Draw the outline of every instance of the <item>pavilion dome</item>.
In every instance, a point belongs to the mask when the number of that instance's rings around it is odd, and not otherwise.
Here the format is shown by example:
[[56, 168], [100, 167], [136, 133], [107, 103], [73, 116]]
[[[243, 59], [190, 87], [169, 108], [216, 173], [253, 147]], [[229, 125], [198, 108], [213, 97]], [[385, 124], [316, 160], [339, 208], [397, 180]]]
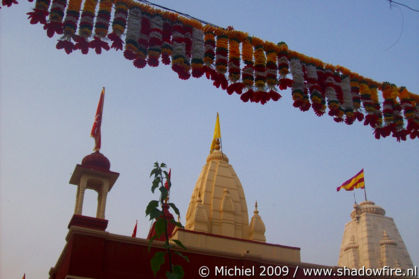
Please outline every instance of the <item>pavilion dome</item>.
[[110, 169], [110, 162], [108, 158], [98, 151], [95, 152], [90, 154], [84, 157], [81, 164], [83, 167], [96, 169], [104, 171], [109, 171]]

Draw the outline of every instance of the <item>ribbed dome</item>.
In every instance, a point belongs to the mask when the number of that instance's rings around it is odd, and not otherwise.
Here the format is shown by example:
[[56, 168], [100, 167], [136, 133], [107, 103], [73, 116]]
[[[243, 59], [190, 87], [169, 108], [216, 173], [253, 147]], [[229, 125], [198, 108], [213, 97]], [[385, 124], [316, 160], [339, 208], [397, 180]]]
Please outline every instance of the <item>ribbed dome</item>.
[[375, 203], [371, 201], [365, 201], [358, 204], [354, 205], [354, 209], [351, 213], [351, 218], [353, 219], [358, 215], [362, 214], [363, 213], [368, 213], [380, 215], [385, 215], [385, 211], [382, 207], [375, 205]]
[[109, 171], [110, 169], [110, 162], [103, 154], [98, 151], [95, 152], [84, 157], [82, 161], [82, 166], [89, 168], [93, 168], [96, 169]]

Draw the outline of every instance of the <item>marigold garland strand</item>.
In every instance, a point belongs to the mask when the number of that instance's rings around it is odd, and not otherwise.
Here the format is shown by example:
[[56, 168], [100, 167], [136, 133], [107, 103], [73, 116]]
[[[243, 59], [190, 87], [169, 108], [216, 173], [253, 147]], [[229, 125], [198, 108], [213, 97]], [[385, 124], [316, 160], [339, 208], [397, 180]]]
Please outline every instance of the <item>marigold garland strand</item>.
[[[317, 116], [325, 115], [327, 105], [328, 113], [336, 122], [344, 122], [350, 126], [355, 120], [362, 121], [374, 129], [374, 134], [377, 139], [391, 135], [398, 140], [419, 138], [419, 96], [388, 82], [380, 83], [364, 77], [341, 66], [330, 65], [319, 60], [288, 49], [287, 45], [283, 42], [276, 44], [268, 42], [229, 27], [225, 29], [196, 19], [187, 15], [150, 3], [146, 4], [128, 0], [36, 0], [34, 10], [28, 13], [31, 24], [43, 24], [49, 38], [56, 34], [63, 34], [57, 44], [57, 49], [63, 49], [68, 54], [75, 50], [79, 50], [85, 55], [91, 47], [98, 55], [104, 50], [109, 50], [108, 40], [113, 43], [111, 47], [117, 50], [123, 50], [124, 57], [132, 61], [137, 68], [148, 66], [157, 67], [160, 60], [166, 65], [170, 64], [181, 80], [189, 79], [191, 75], [197, 78], [205, 74], [207, 78], [212, 80], [215, 86], [226, 90], [228, 94], [237, 93], [244, 102], [257, 102], [264, 104], [270, 100], [277, 101], [282, 96], [276, 91], [291, 88], [293, 105], [303, 111], [307, 111], [312, 107]], [[13, 0], [2, 0], [3, 6], [10, 6], [17, 1]], [[112, 32], [107, 34], [112, 19]], [[121, 39], [125, 35], [125, 42]]]

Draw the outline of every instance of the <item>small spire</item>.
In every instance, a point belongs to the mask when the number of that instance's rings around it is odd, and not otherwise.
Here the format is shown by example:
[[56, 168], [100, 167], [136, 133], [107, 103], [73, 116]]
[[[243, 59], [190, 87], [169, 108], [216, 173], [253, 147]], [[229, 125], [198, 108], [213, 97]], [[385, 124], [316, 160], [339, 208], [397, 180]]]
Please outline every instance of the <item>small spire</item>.
[[258, 208], [258, 204], [256, 200], [255, 202], [255, 207], [254, 214], [257, 215], [259, 213]]
[[220, 128], [219, 115], [217, 111], [217, 116], [214, 130], [214, 134], [210, 149], [210, 153], [211, 153], [215, 150], [221, 150], [221, 133]]

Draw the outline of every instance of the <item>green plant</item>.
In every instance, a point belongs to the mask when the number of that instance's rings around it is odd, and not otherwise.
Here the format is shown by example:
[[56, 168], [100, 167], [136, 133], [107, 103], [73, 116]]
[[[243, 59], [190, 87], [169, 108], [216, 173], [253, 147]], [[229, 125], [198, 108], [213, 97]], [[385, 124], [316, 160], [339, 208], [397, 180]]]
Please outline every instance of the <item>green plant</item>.
[[180, 252], [173, 248], [176, 246], [186, 250], [185, 246], [178, 240], [171, 240], [175, 244], [174, 246], [169, 242], [168, 227], [170, 221], [175, 227], [183, 228], [182, 224], [176, 221], [172, 218], [167, 218], [170, 208], [174, 211], [179, 218], [180, 215], [179, 210], [174, 203], [169, 203], [169, 192], [171, 187], [170, 174], [165, 169], [167, 164], [155, 162], [149, 177], [153, 177], [153, 179], [151, 190], [153, 194], [157, 188], [160, 192], [159, 200], [153, 200], [149, 202], [145, 212], [147, 217], [148, 215], [151, 220], [155, 220], [154, 226], [155, 230], [155, 234], [151, 237], [148, 248], [149, 252], [153, 241], [163, 236], [164, 238], [164, 251], [159, 251], [154, 254], [150, 262], [154, 277], [160, 269], [162, 264], [164, 264], [167, 256], [168, 260], [169, 269], [166, 273], [166, 277], [170, 279], [181, 279], [184, 275], [183, 267], [179, 265], [173, 265], [172, 257], [173, 253], [176, 254], [189, 262], [188, 258]]

